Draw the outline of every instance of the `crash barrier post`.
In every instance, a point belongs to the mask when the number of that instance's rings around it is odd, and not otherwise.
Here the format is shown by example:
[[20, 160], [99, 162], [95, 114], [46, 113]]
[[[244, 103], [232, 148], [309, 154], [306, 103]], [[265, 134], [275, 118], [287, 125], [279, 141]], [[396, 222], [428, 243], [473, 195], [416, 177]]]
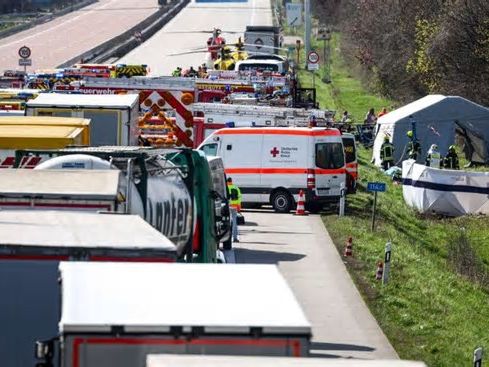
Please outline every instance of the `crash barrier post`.
[[375, 276], [378, 281], [382, 279], [383, 273], [383, 265], [382, 261], [380, 261], [377, 263], [377, 267], [376, 274]]
[[476, 367], [482, 367], [483, 348], [481, 347], [479, 347], [475, 349], [473, 355], [473, 366]]
[[353, 247], [352, 241], [352, 237], [350, 236], [345, 243], [344, 255], [345, 257], [352, 256], [352, 245]]
[[387, 242], [385, 246], [384, 263], [384, 268], [382, 280], [383, 285], [385, 285], [388, 283], [390, 270], [391, 256], [391, 246], [392, 248], [391, 241]]
[[304, 193], [302, 189], [299, 192], [299, 198], [297, 204], [295, 215], [298, 215], [303, 216], [308, 214], [305, 211], [304, 197]]
[[339, 212], [339, 216], [344, 216], [345, 214], [345, 203], [346, 195], [345, 184], [343, 181], [340, 185], [340, 193]]

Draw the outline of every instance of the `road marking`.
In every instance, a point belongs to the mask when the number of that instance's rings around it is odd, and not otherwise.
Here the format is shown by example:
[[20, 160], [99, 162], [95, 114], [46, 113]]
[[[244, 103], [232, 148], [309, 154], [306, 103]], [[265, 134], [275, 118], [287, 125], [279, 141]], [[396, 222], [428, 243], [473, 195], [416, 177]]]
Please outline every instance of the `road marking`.
[[[76, 11], [80, 13], [80, 14], [74, 17], [66, 19], [66, 20], [52, 27], [50, 27], [44, 30], [25, 37], [21, 39], [17, 39], [6, 44], [0, 46], [0, 49], [3, 48], [9, 47], [16, 44], [21, 43], [25, 41], [36, 37], [43, 34], [54, 30], [68, 23], [70, 23], [84, 16], [89, 15], [98, 9], [102, 9], [115, 2], [119, 0], [109, 0], [109, 2], [99, 7], [95, 7], [89, 11], [85, 12]], [[39, 24], [43, 25], [48, 23]]]

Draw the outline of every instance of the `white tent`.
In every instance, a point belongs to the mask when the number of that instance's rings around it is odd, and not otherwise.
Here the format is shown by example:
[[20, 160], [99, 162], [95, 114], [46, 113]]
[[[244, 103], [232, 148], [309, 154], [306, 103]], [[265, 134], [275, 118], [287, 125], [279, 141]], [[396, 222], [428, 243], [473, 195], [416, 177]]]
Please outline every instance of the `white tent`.
[[408, 138], [405, 134], [415, 126], [417, 138], [421, 145], [421, 154], [418, 158], [418, 162], [424, 162], [425, 156], [431, 144], [437, 144], [442, 155], [446, 154], [449, 146], [455, 143], [455, 134], [463, 138], [464, 150], [468, 159], [473, 162], [482, 163], [489, 162], [488, 150], [489, 146], [489, 109], [461, 97], [455, 96], [429, 95], [393, 111], [379, 118], [377, 124], [377, 132], [373, 149], [373, 156], [376, 165], [380, 165], [380, 149], [385, 135], [389, 135], [395, 147], [394, 157], [396, 165], [403, 159], [407, 159], [407, 148]]

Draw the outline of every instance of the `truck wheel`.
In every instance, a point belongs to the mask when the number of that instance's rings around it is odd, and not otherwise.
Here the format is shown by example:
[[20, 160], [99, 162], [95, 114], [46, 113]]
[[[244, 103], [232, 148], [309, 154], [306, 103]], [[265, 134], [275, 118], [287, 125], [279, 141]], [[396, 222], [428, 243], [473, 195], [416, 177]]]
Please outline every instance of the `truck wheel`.
[[230, 238], [227, 240], [223, 242], [223, 249], [226, 250], [231, 250], [232, 248], [232, 240], [230, 235]]
[[274, 192], [271, 199], [271, 203], [275, 211], [279, 213], [287, 213], [291, 210], [294, 200], [290, 193], [284, 190], [280, 190], [275, 192]]

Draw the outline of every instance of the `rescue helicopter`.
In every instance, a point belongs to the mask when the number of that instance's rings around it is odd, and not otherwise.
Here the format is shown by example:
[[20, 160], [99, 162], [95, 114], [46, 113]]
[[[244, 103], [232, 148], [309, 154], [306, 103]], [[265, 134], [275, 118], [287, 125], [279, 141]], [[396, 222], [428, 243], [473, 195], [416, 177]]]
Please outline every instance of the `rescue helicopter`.
[[[219, 70], [234, 70], [235, 62], [247, 59], [248, 54], [245, 50], [245, 46], [255, 47], [257, 45], [251, 44], [247, 44], [243, 42], [241, 36], [239, 37], [237, 42], [233, 44], [227, 44], [225, 39], [222, 35], [223, 33], [232, 34], [243, 34], [243, 32], [224, 30], [224, 31], [219, 28], [213, 28], [213, 31], [191, 31], [190, 33], [209, 33], [212, 35], [207, 39], [207, 47], [201, 47], [193, 49], [189, 49], [189, 51], [166, 55], [169, 56], [175, 56], [199, 53], [205, 53], [205, 63], [208, 68]], [[259, 47], [266, 48], [283, 49], [280, 48], [263, 45]], [[176, 31], [171, 33], [189, 33]], [[252, 54], [260, 54], [259, 52], [255, 52]], [[263, 55], [268, 55], [268, 53], [263, 53]]]

